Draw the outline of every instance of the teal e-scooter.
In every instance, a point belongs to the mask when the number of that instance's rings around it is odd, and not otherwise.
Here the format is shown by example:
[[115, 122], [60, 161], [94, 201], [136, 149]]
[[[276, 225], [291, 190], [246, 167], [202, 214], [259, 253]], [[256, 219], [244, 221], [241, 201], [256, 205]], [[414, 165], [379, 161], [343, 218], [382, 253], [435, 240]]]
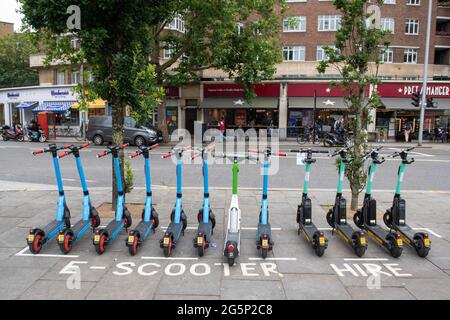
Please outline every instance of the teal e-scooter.
[[414, 158], [408, 158], [408, 153], [415, 148], [411, 147], [394, 153], [388, 157], [395, 158], [400, 156], [401, 162], [398, 171], [398, 175], [395, 194], [391, 208], [386, 210], [383, 219], [386, 226], [397, 231], [408, 245], [416, 250], [419, 257], [426, 257], [431, 249], [431, 242], [428, 233], [420, 232], [415, 232], [411, 227], [406, 224], [406, 200], [401, 197], [401, 190], [403, 182], [405, 170], [407, 165], [411, 164], [415, 161]]
[[377, 165], [379, 165], [385, 162], [384, 158], [379, 156], [379, 151], [383, 147], [377, 147], [366, 153], [363, 159], [365, 160], [369, 158], [371, 159], [366, 185], [366, 190], [362, 207], [356, 211], [353, 217], [354, 222], [357, 226], [366, 231], [369, 236], [378, 244], [388, 251], [392, 257], [397, 258], [401, 256], [403, 249], [403, 242], [399, 234], [394, 229], [386, 230], [377, 224], [377, 214], [376, 201], [372, 195], [372, 190], [373, 182]]
[[31, 252], [34, 254], [38, 254], [41, 250], [44, 244], [53, 238], [65, 227], [70, 228], [71, 225], [70, 220], [70, 211], [67, 205], [58, 158], [58, 151], [69, 148], [71, 145], [59, 147], [55, 144], [50, 144], [49, 147], [41, 150], [37, 150], [33, 152], [34, 156], [45, 153], [50, 153], [52, 157], [58, 189], [58, 201], [55, 219], [44, 227], [40, 228], [34, 228], [30, 229], [27, 239], [27, 243]]
[[100, 255], [104, 253], [107, 245], [111, 244], [112, 242], [124, 228], [127, 229], [132, 225], [132, 219], [131, 214], [125, 206], [125, 194], [123, 188], [119, 158], [119, 152], [128, 146], [130, 144], [124, 144], [120, 146], [111, 146], [105, 151], [97, 155], [98, 159], [104, 157], [107, 155], [112, 154], [118, 194], [117, 199], [117, 204], [115, 212], [115, 219], [110, 222], [105, 228], [99, 228], [95, 230], [93, 242], [96, 252]]
[[87, 143], [80, 146], [70, 146], [69, 150], [59, 155], [58, 158], [61, 159], [66, 157], [72, 154], [75, 159], [83, 193], [82, 218], [71, 227], [66, 227], [61, 231], [59, 233], [57, 239], [58, 244], [61, 250], [64, 254], [68, 254], [72, 250], [73, 246], [77, 243], [90, 228], [94, 229], [99, 226], [101, 221], [97, 211], [94, 206], [92, 206], [89, 192], [83, 168], [80, 156], [80, 150], [88, 147], [91, 143]]
[[305, 238], [311, 245], [316, 255], [319, 257], [323, 256], [324, 252], [328, 245], [328, 240], [325, 236], [323, 231], [318, 230], [312, 220], [312, 202], [308, 195], [309, 189], [310, 177], [312, 164], [313, 164], [317, 161], [313, 157], [314, 153], [328, 153], [328, 151], [320, 150], [315, 150], [308, 148], [310, 149], [290, 150], [290, 152], [296, 153], [307, 154], [303, 162], [306, 165], [304, 182], [303, 187], [302, 199], [301, 203], [298, 207], [296, 219], [299, 226], [298, 231], [298, 235], [303, 234]]
[[140, 248], [152, 231], [154, 233], [159, 224], [158, 214], [153, 205], [153, 195], [151, 185], [150, 155], [150, 151], [158, 147], [158, 143], [149, 147], [145, 146], [140, 146], [136, 152], [130, 155], [130, 160], [142, 155], [144, 159], [144, 165], [146, 184], [146, 198], [145, 205], [142, 212], [142, 219], [134, 229], [129, 231], [126, 241], [126, 246], [128, 247], [130, 255], [135, 256]]
[[341, 159], [340, 164], [339, 164], [337, 193], [335, 199], [335, 205], [327, 212], [326, 219], [328, 223], [337, 233], [353, 250], [358, 257], [362, 257], [365, 253], [368, 246], [364, 231], [355, 229], [347, 223], [347, 212], [346, 199], [344, 198], [342, 193], [343, 189], [343, 184], [345, 173], [345, 166], [353, 160], [348, 157], [348, 152], [352, 147], [348, 147], [339, 150], [329, 156], [332, 157], [339, 155]]

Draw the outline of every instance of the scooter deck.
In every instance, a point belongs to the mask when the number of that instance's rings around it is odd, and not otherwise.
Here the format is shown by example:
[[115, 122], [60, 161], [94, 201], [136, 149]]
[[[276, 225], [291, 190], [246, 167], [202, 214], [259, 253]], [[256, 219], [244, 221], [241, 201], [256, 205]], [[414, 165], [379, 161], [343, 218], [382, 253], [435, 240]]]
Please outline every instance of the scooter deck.
[[270, 223], [264, 224], [259, 223], [257, 229], [257, 238], [258, 240], [263, 236], [261, 235], [267, 234], [271, 240], [272, 238], [272, 232]]
[[146, 240], [151, 231], [153, 227], [153, 225], [149, 220], [148, 222], [141, 220], [134, 230], [135, 232], [139, 233], [141, 237], [140, 240]]
[[89, 220], [79, 220], [71, 229], [74, 235], [75, 241], [82, 237], [83, 235], [91, 225], [91, 221]]
[[173, 238], [173, 242], [176, 243], [181, 237], [184, 233], [183, 227], [183, 223], [181, 222], [177, 224], [171, 222], [168, 227], [166, 231], [166, 233], [171, 233]]
[[336, 224], [336, 228], [335, 228], [338, 234], [342, 237], [351, 245], [353, 245], [353, 241], [352, 238], [353, 234], [358, 230], [353, 229], [353, 227], [347, 224]]
[[106, 232], [107, 231], [110, 240], [114, 239], [120, 232], [124, 226], [124, 221], [120, 221], [112, 220], [105, 228]]
[[303, 233], [307, 238], [308, 241], [311, 242], [313, 241], [313, 237], [315, 233], [319, 231], [315, 225], [314, 224], [314, 223], [307, 224], [309, 225], [299, 224], [299, 226], [300, 230], [304, 232]]
[[366, 230], [368, 235], [378, 243], [378, 244], [390, 249], [390, 245], [387, 240], [388, 235], [393, 234], [394, 234], [396, 240], [396, 236], [395, 233], [385, 229], [378, 225], [373, 225], [375, 226], [364, 226], [364, 230]]
[[212, 223], [210, 220], [208, 223], [202, 223], [204, 222], [199, 223], [198, 230], [197, 228], [197, 233], [201, 233], [205, 235], [206, 237], [206, 241], [209, 242], [211, 241], [212, 236], [213, 232]]
[[35, 228], [41, 230], [45, 233], [45, 237], [46, 241], [52, 238], [58, 234], [58, 232], [62, 230], [65, 226], [65, 225], [64, 221], [58, 221], [54, 220], [48, 224], [43, 228]]

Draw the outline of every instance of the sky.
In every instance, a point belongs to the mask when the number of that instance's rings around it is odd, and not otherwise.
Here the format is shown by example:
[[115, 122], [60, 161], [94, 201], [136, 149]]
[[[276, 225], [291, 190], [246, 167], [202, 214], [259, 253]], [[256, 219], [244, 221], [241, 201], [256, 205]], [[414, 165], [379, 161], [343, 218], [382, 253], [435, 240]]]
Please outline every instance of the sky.
[[6, 22], [10, 22], [14, 23], [14, 29], [18, 32], [21, 26], [21, 15], [15, 11], [19, 8], [19, 3], [15, 0], [0, 0], [0, 21]]

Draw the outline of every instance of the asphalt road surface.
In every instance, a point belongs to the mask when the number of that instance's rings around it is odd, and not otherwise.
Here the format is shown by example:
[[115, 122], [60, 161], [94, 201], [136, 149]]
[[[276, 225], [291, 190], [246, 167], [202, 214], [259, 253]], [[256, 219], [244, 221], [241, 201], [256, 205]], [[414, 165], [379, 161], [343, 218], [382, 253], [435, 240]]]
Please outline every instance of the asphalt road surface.
[[[1, 141], [0, 146], [0, 181], [42, 184], [51, 185], [55, 184], [53, 166], [49, 155], [32, 156], [31, 151], [46, 146], [42, 144], [8, 142]], [[404, 190], [450, 190], [450, 146], [439, 144], [431, 144], [424, 148], [417, 149], [410, 153], [416, 159], [415, 163], [408, 167], [404, 182]], [[83, 162], [86, 176], [89, 187], [110, 187], [112, 174], [111, 157], [101, 159], [97, 159], [96, 155], [105, 148], [93, 146], [82, 151], [81, 155]], [[269, 188], [284, 188], [289, 189], [302, 187], [305, 167], [296, 165], [296, 155], [290, 152], [286, 158], [273, 159], [276, 174], [269, 177]], [[334, 159], [328, 158], [326, 154], [319, 154], [317, 158], [317, 163], [313, 165], [311, 177], [311, 188], [322, 189], [335, 189], [337, 181], [337, 173]], [[152, 151], [151, 161], [152, 169], [152, 181], [153, 185], [170, 186], [176, 186], [175, 165], [170, 159], [162, 159], [161, 155], [169, 150], [167, 146]], [[378, 167], [374, 183], [374, 189], [383, 190], [391, 190], [395, 188], [397, 168], [399, 164], [398, 160], [388, 159], [385, 163]], [[243, 163], [240, 170], [239, 183], [240, 188], [260, 188], [262, 184], [261, 163]], [[231, 164], [212, 164], [210, 168], [210, 187], [231, 187]], [[79, 187], [79, 181], [73, 156], [60, 160], [63, 181], [66, 186]], [[202, 187], [201, 164], [188, 164], [183, 166], [183, 186], [188, 187]], [[144, 171], [142, 158], [136, 158], [132, 163], [134, 174], [134, 186], [139, 187], [145, 187]], [[384, 157], [398, 149], [387, 145], [381, 152]], [[279, 147], [281, 151], [287, 151], [291, 148], [299, 147], [292, 144]], [[129, 152], [135, 151], [135, 147], [129, 147]], [[348, 183], [343, 187], [348, 188]]]

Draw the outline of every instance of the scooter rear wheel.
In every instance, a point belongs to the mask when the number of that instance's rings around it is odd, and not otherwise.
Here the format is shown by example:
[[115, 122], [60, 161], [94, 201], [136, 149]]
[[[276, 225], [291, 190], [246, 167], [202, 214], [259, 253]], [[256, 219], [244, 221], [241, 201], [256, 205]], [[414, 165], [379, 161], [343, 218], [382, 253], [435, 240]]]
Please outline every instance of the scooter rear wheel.
[[72, 250], [72, 236], [70, 233], [66, 233], [64, 236], [64, 240], [59, 246], [62, 252], [62, 253], [67, 254]]
[[172, 252], [173, 242], [172, 244], [172, 240], [170, 237], [169, 243], [168, 245], [163, 247], [163, 252], [165, 257], [170, 257]]
[[355, 253], [358, 257], [362, 257], [365, 254], [367, 247], [366, 245], [361, 244], [361, 236], [359, 232], [355, 232], [352, 238], [353, 240], [353, 248]]
[[322, 257], [323, 256], [325, 251], [325, 247], [323, 246], [316, 246], [315, 249], [315, 253], [318, 257]]
[[135, 236], [134, 239], [133, 244], [128, 247], [129, 248], [129, 252], [131, 256], [135, 256], [137, 254], [139, 245], [138, 247], [139, 240], [137, 236]]
[[261, 255], [263, 259], [266, 259], [267, 258], [269, 249], [267, 248], [261, 248]]
[[425, 258], [429, 253], [430, 249], [430, 247], [425, 246], [424, 240], [423, 236], [419, 235], [421, 236], [415, 236], [414, 239], [414, 247], [419, 257]]
[[104, 253], [105, 251], [106, 236], [105, 235], [101, 235], [100, 238], [100, 240], [98, 244], [95, 244], [95, 249], [97, 253], [98, 254], [100, 255]]
[[206, 239], [204, 238], [201, 245], [199, 246], [198, 247], [198, 255], [199, 257], [203, 257], [206, 250]]
[[30, 253], [31, 251], [33, 254], [37, 254], [41, 251], [43, 244], [42, 238], [40, 234], [35, 234], [35, 236], [33, 242], [29, 244]]
[[235, 258], [233, 257], [229, 257], [227, 260], [228, 264], [230, 267], [234, 266], [235, 262]]

